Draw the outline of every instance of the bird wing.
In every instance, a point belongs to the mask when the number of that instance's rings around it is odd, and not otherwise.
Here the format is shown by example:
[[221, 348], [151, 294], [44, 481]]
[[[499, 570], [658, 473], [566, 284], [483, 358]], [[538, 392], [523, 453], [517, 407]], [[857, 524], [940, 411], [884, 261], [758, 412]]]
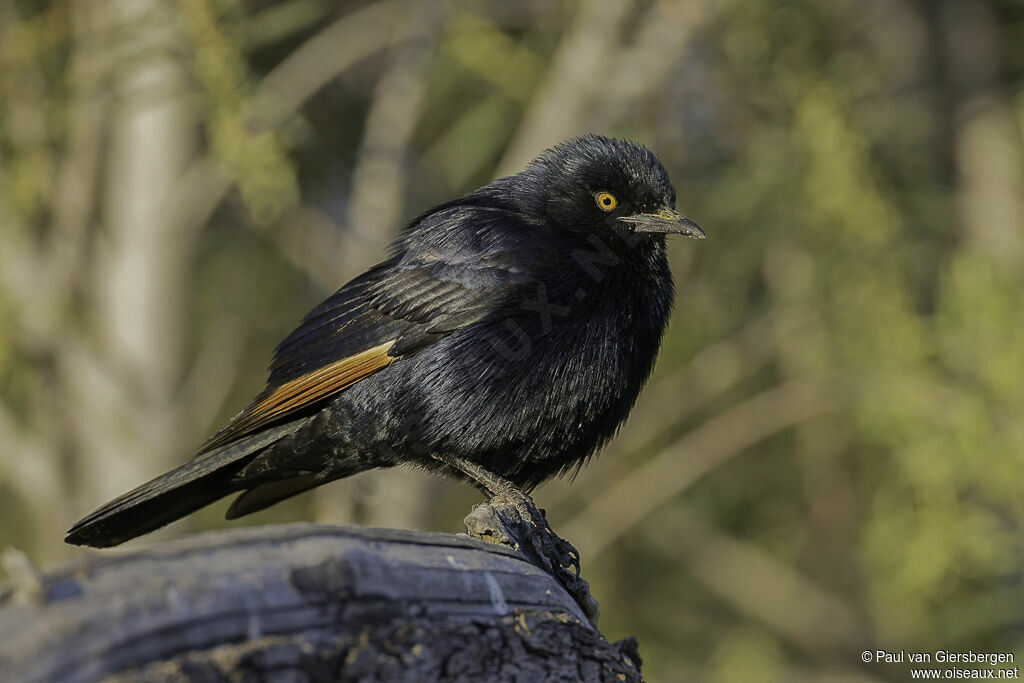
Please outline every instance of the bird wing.
[[459, 329], [482, 320], [510, 300], [526, 278], [514, 268], [507, 267], [501, 253], [476, 254], [474, 259], [453, 258], [451, 251], [430, 249], [393, 257], [347, 284], [308, 314], [301, 323], [275, 350], [266, 389], [247, 407], [203, 445], [199, 454], [208, 452], [306, 410], [372, 374]]

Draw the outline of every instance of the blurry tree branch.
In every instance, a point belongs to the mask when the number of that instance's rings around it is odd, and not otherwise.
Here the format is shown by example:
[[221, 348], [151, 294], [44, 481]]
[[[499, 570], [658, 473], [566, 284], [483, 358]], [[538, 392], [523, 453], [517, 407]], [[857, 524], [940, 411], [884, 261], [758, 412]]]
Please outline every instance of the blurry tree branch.
[[968, 239], [996, 262], [1014, 266], [1024, 263], [1024, 208], [1021, 204], [1024, 188], [1024, 152], [1022, 146], [1020, 125], [1004, 96], [997, 88], [1000, 64], [1000, 46], [994, 9], [987, 3], [964, 0], [943, 0], [936, 4], [942, 41], [952, 93], [956, 97], [954, 114], [956, 130], [954, 145], [955, 161], [958, 173], [958, 206]]
[[[257, 128], [280, 125], [320, 89], [358, 61], [392, 45], [396, 34], [396, 27], [404, 25], [407, 18], [417, 13], [416, 7], [433, 3], [418, 3], [411, 0], [382, 0], [345, 15], [322, 29], [291, 53], [266, 76], [259, 85], [257, 98], [262, 100]], [[401, 34], [405, 40], [412, 40], [429, 33], [437, 28], [429, 20], [418, 24], [410, 21]]]
[[345, 249], [350, 237], [331, 217], [318, 207], [307, 202], [303, 202], [287, 209], [280, 222], [286, 229], [270, 230], [268, 236], [277, 250], [297, 271], [302, 272], [323, 292], [334, 291], [351, 271], [345, 268]]
[[828, 395], [823, 386], [803, 380], [791, 380], [760, 393], [706, 422], [669, 446], [603, 492], [594, 495], [593, 501], [561, 527], [566, 538], [572, 538], [584, 557], [591, 561], [641, 520], [710, 471], [763, 439], [830, 409]]
[[[696, 510], [684, 505], [677, 505], [673, 514], [665, 516], [644, 531], [644, 538], [667, 556], [682, 562], [692, 577], [732, 606], [766, 624], [813, 659], [827, 660], [871, 648], [870, 640], [857, 615], [841, 600], [814, 582], [750, 544], [738, 541], [714, 529]], [[863, 680], [876, 680], [865, 676]]]
[[638, 101], [653, 94], [663, 86], [670, 72], [677, 64], [693, 31], [703, 18], [706, 8], [702, 3], [654, 2], [644, 13], [630, 45], [622, 45], [622, 31], [637, 5], [627, 0], [609, 2], [582, 2], [577, 12], [576, 20], [563, 39], [548, 71], [545, 80], [506, 151], [498, 170], [500, 175], [513, 172], [527, 163], [537, 152], [562, 140], [586, 132], [603, 132], [628, 114]]
[[[163, 467], [179, 454], [177, 436], [181, 431], [181, 408], [174, 399], [184, 362], [184, 285], [190, 253], [189, 244], [180, 240], [175, 225], [162, 210], [165, 188], [173, 184], [184, 166], [195, 143], [193, 124], [184, 95], [187, 85], [182, 66], [175, 54], [181, 43], [181, 26], [165, 3], [149, 1], [131, 4], [94, 5], [88, 21], [99, 22], [106, 58], [114, 52], [125, 58], [109, 75], [115, 95], [108, 118], [100, 210], [101, 224], [92, 248], [94, 260], [86, 287], [99, 333], [90, 345], [60, 358], [65, 391], [72, 396], [100, 398], [104, 400], [83, 400], [68, 414], [82, 449], [84, 492], [94, 499], [106, 498], [137, 482], [148, 468], [147, 459]], [[128, 429], [111, 429], [111, 422], [122, 421]], [[124, 41], [109, 39], [112, 31]]]
[[460, 191], [496, 158], [507, 141], [502, 133], [513, 128], [523, 109], [529, 105], [530, 97], [548, 69], [545, 60], [527, 40], [515, 40], [498, 25], [474, 14], [455, 8], [439, 52], [490, 86], [489, 92], [480, 100], [465, 108], [423, 154], [424, 162], [439, 170], [454, 193]]
[[[373, 264], [402, 225], [410, 164], [409, 145], [420, 117], [426, 86], [426, 70], [445, 21], [447, 3], [416, 3], [399, 22], [389, 53], [385, 70], [374, 86], [373, 99], [365, 119], [358, 157], [354, 170], [346, 220], [344, 248], [333, 253], [337, 268], [334, 281], [325, 285], [328, 292], [339, 285], [343, 275], [350, 276]], [[388, 504], [372, 506], [360, 520], [372, 526], [415, 527], [428, 514], [429, 500], [427, 493], [434, 484], [417, 472], [397, 469], [388, 473]], [[350, 497], [340, 497], [332, 490], [315, 491], [318, 521], [352, 520], [352, 507], [359, 504]], [[316, 258], [311, 252], [306, 258]]]
[[676, 424], [770, 362], [777, 351], [769, 341], [769, 333], [774, 323], [774, 315], [768, 314], [750, 322], [728, 337], [705, 346], [684, 366], [653, 383], [642, 395], [646, 408], [631, 419], [628, 429], [613, 447], [624, 452], [635, 451], [651, 440], [651, 435], [663, 430], [666, 425]]
[[636, 408], [623, 428], [602, 454], [588, 465], [585, 476], [574, 482], [558, 479], [546, 485], [546, 492], [557, 490], [555, 501], [574, 500], [593, 500], [603, 490], [635, 469], [635, 455], [665, 442], [669, 434], [678, 430], [680, 424], [698, 410], [707, 406], [741, 381], [748, 378], [775, 358], [776, 350], [770, 342], [770, 333], [776, 316], [768, 314], [750, 322], [729, 336], [704, 347], [685, 365], [651, 382], [640, 395]]
[[[4, 437], [3, 446], [0, 450], [0, 474], [16, 495], [29, 506], [35, 519], [40, 520], [39, 527], [44, 528], [53, 527], [64, 521], [58, 516], [66, 508], [60, 504], [60, 497], [67, 493], [62, 485], [65, 476], [59, 470], [61, 463], [58, 458], [52, 441], [24, 431], [6, 407], [0, 405], [0, 436]], [[45, 542], [38, 542], [33, 549], [37, 551], [41, 547], [45, 547]]]
[[89, 233], [89, 223], [96, 218], [96, 201], [102, 152], [104, 123], [111, 109], [111, 97], [108, 90], [97, 86], [97, 79], [101, 78], [102, 42], [90, 10], [75, 4], [71, 7], [75, 50], [69, 67], [72, 92], [69, 108], [73, 119], [69, 129], [69, 141], [56, 177], [52, 234], [50, 243], [49, 271], [46, 276], [60, 291], [66, 291], [79, 278], [88, 254], [85, 244]]
[[612, 64], [607, 87], [602, 87], [600, 96], [601, 106], [591, 109], [589, 125], [596, 132], [601, 132], [632, 115], [638, 102], [657, 96], [667, 85], [673, 69], [677, 68], [692, 35], [710, 9], [702, 2], [669, 2], [662, 0], [651, 5], [641, 18], [632, 43], [622, 49]]
[[425, 88], [425, 72], [444, 22], [446, 5], [442, 3], [417, 3], [402, 20], [389, 55], [387, 68], [375, 84], [373, 99], [365, 120], [358, 158], [353, 173], [352, 189], [347, 218], [347, 226], [350, 236], [344, 258], [349, 271], [356, 272], [378, 257], [399, 227], [403, 217], [410, 162], [408, 147], [422, 108]]
[[545, 80], [508, 146], [497, 171], [497, 175], [513, 174], [527, 164], [538, 152], [580, 132], [581, 122], [588, 120], [587, 111], [596, 97], [601, 96], [604, 76], [617, 59], [620, 34], [633, 4], [630, 0], [586, 0], [579, 3], [574, 22], [564, 36], [547, 72]]
[[289, 37], [317, 23], [335, 9], [335, 4], [327, 0], [284, 0], [265, 7], [242, 19], [237, 31], [239, 41], [246, 50], [250, 50], [273, 44]]
[[181, 384], [177, 399], [181, 405], [186, 406], [188, 423], [196, 426], [198, 432], [208, 434], [219, 426], [213, 422], [218, 418], [241, 368], [241, 355], [237, 351], [245, 343], [245, 331], [240, 321], [232, 317], [218, 319], [210, 332], [200, 344], [194, 360], [191, 364]]
[[[346, 15], [325, 27], [291, 53], [260, 82], [253, 97], [253, 117], [250, 130], [255, 134], [281, 125], [321, 88], [360, 60], [391, 45], [396, 26], [415, 4], [408, 0], [383, 0]], [[204, 225], [235, 182], [212, 157], [203, 155], [192, 162], [168, 197], [168, 207], [184, 236], [194, 234]], [[427, 30], [423, 24], [404, 33], [405, 38], [411, 40]], [[316, 223], [309, 223], [306, 230], [315, 231], [321, 229]], [[303, 258], [291, 258], [297, 266], [305, 262]]]
[[[28, 438], [34, 445], [17, 454], [52, 473], [45, 483], [30, 475], [24, 480], [47, 505], [39, 520], [39, 551], [51, 552], [80, 495], [101, 499], [137, 480], [136, 454], [143, 451], [158, 460], [175, 442], [167, 436], [178, 432], [177, 415], [167, 390], [178, 380], [180, 315], [180, 261], [185, 251], [172, 237], [157, 208], [163, 187], [176, 173], [188, 148], [188, 121], [180, 106], [181, 79], [174, 55], [178, 24], [165, 16], [166, 8], [149, 2], [117, 7], [87, 3], [68, 8], [67, 14], [44, 12], [33, 21], [50, 22], [33, 28], [21, 25], [22, 47], [33, 29], [50, 38], [59, 24], [67, 27], [69, 90], [66, 101], [34, 87], [11, 98], [15, 121], [37, 121], [29, 131], [12, 131], [18, 145], [37, 139], [32, 130], [48, 136], [44, 114], [53, 106], [43, 95], [58, 100], [68, 113], [63, 146], [42, 138], [55, 177], [46, 212], [24, 207], [5, 224], [7, 244], [2, 256], [5, 303], [17, 307], [17, 344], [29, 351], [45, 380], [32, 400], [44, 408], [29, 413], [34, 422], [20, 428], [41, 436]], [[11, 72], [12, 78], [44, 84], [30, 75], [43, 58]], [[9, 419], [2, 430], [16, 440], [18, 427]], [[16, 113], [19, 107], [29, 107], [32, 120]], [[15, 20], [8, 30], [17, 36], [19, 25]]]

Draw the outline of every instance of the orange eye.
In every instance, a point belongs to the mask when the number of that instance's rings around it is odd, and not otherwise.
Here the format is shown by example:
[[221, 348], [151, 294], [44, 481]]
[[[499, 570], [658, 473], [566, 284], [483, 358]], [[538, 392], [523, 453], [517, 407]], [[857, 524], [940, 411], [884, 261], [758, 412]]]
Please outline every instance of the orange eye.
[[618, 203], [616, 198], [610, 193], [605, 191], [602, 191], [595, 194], [595, 199], [599, 207], [604, 211], [611, 211], [616, 207]]

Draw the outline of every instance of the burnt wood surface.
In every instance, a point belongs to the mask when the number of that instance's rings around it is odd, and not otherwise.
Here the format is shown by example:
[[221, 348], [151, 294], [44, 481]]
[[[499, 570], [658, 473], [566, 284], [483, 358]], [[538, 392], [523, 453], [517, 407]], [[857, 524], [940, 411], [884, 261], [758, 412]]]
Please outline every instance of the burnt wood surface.
[[595, 630], [559, 583], [511, 549], [464, 536], [415, 531], [291, 524], [207, 533], [125, 552], [95, 552], [62, 567], [0, 586], [0, 680], [21, 682], [165, 681], [641, 681], [627, 645], [611, 645]]

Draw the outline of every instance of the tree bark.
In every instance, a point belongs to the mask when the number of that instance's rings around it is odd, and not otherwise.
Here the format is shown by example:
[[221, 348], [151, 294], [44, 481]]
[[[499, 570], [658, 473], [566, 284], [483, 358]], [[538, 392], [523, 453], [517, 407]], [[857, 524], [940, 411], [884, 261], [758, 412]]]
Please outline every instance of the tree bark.
[[463, 536], [414, 531], [294, 524], [203, 534], [123, 554], [99, 553], [50, 572], [26, 575], [0, 589], [0, 669], [3, 680], [64, 682], [281, 680], [296, 681], [642, 681], [626, 646], [612, 645], [591, 626], [559, 583], [510, 549]]

